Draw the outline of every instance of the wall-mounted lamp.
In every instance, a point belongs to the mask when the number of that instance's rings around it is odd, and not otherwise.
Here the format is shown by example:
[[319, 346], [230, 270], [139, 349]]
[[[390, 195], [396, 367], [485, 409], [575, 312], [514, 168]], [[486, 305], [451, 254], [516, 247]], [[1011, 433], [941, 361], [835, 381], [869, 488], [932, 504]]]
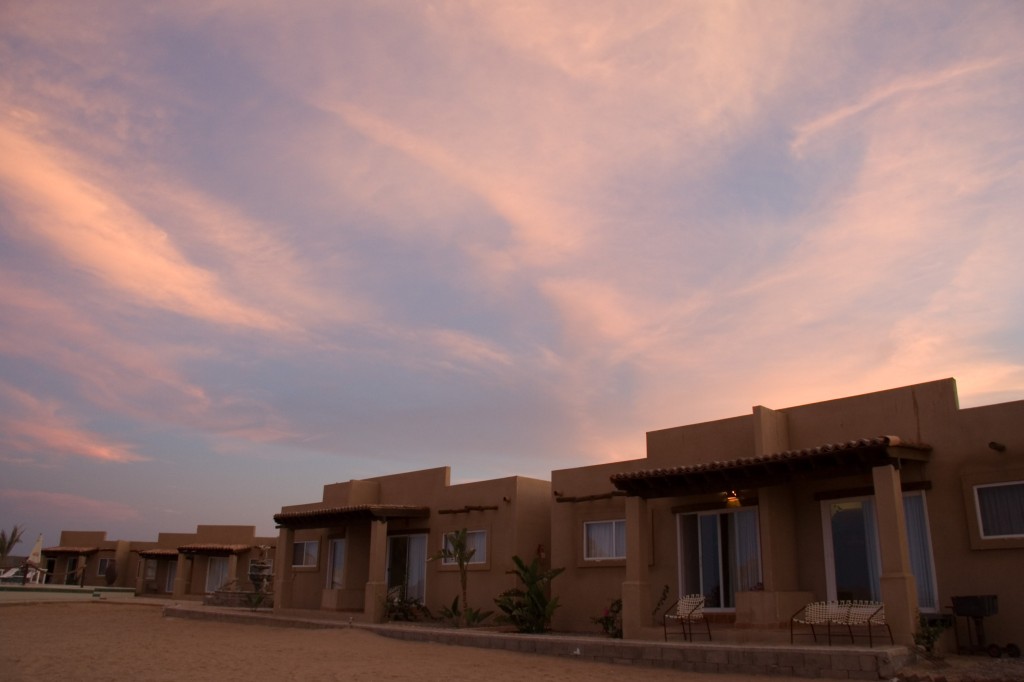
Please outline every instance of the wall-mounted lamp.
[[1007, 448], [1006, 449], [1006, 445], [995, 441], [988, 442], [988, 447], [998, 452], [1005, 452]]
[[728, 507], [737, 507], [741, 506], [741, 502], [736, 491], [732, 490], [728, 492], [726, 499], [726, 503]]

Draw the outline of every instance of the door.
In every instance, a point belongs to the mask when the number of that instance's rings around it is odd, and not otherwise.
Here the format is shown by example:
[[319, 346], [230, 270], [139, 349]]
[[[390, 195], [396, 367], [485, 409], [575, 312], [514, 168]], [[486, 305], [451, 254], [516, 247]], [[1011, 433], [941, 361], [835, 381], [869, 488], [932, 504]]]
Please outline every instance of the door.
[[165, 593], [173, 593], [174, 589], [174, 583], [176, 576], [177, 564], [177, 560], [172, 560], [167, 562], [166, 578], [165, 585]]
[[205, 589], [206, 593], [212, 593], [224, 586], [229, 581], [228, 570], [228, 557], [212, 557], [208, 557], [207, 576]]
[[707, 608], [734, 609], [736, 592], [751, 590], [761, 582], [761, 569], [757, 507], [740, 509], [684, 514], [677, 516], [680, 577], [680, 594], [701, 594], [705, 596]]
[[345, 542], [345, 538], [333, 538], [330, 542], [328, 565], [327, 588], [332, 589], [342, 589], [344, 586]]
[[[822, 501], [822, 507], [829, 599], [881, 601], [880, 581], [881, 563], [878, 542], [877, 522], [873, 496]], [[920, 610], [924, 612], [938, 612], [938, 601], [925, 496], [920, 492], [905, 492], [903, 498], [911, 571], [915, 579]]]
[[422, 603], [425, 599], [425, 581], [427, 553], [427, 534], [422, 534], [389, 536], [388, 541], [387, 572], [388, 595], [396, 591], [401, 598]]

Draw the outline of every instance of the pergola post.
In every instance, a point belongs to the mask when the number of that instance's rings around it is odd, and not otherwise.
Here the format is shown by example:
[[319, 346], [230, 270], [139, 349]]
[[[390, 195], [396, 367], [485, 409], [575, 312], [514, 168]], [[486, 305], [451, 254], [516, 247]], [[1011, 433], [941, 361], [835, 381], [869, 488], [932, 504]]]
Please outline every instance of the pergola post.
[[365, 586], [364, 601], [364, 612], [369, 622], [374, 623], [383, 622], [385, 614], [385, 603], [387, 596], [386, 567], [388, 522], [386, 518], [377, 518], [370, 521], [369, 564], [368, 580]]
[[626, 515], [626, 580], [621, 587], [623, 638], [628, 639], [642, 639], [642, 630], [650, 611], [649, 604], [649, 560], [650, 554], [649, 517], [647, 501], [643, 497], [631, 496], [625, 499]]
[[893, 465], [883, 465], [872, 468], [878, 529], [878, 540], [881, 563], [880, 588], [886, 616], [896, 643], [913, 646], [913, 637], [918, 625], [918, 603], [915, 579], [911, 569], [900, 473]]
[[294, 529], [290, 527], [282, 527], [279, 536], [276, 552], [274, 571], [274, 609], [289, 608], [293, 602], [291, 593], [292, 565], [291, 554], [293, 550], [294, 536]]

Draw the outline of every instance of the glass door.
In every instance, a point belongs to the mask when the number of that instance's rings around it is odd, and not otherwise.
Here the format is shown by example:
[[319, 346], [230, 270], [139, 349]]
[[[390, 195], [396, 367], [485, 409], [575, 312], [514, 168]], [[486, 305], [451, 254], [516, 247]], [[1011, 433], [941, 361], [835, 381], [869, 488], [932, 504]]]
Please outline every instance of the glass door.
[[342, 589], [344, 585], [345, 543], [345, 538], [335, 538], [330, 540], [328, 564], [327, 589]]
[[425, 581], [427, 553], [427, 534], [422, 534], [389, 536], [388, 541], [387, 572], [387, 583], [389, 595], [396, 590], [401, 598], [422, 603], [425, 599]]
[[707, 608], [735, 609], [735, 592], [750, 590], [761, 582], [759, 535], [757, 508], [751, 508], [684, 514], [677, 516], [680, 572], [680, 594], [701, 594], [705, 596]]

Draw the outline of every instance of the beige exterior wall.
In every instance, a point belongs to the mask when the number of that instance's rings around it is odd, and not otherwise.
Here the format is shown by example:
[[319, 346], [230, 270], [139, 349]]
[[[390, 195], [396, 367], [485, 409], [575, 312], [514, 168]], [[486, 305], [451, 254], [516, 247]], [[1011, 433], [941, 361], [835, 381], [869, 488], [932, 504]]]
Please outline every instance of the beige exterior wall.
[[[802, 406], [775, 410], [756, 406], [750, 415], [651, 432], [647, 436], [648, 458], [552, 472], [554, 498], [577, 498], [552, 504], [552, 563], [567, 569], [553, 584], [563, 606], [556, 616], [556, 628], [597, 631], [590, 619], [623, 594], [623, 583], [640, 592], [633, 614], [646, 621], [665, 584], [670, 585], [670, 602], [680, 594], [680, 557], [676, 526], [677, 513], [725, 505], [725, 489], [714, 494], [649, 499], [639, 525], [649, 536], [645, 565], [628, 578], [625, 561], [587, 562], [583, 560], [583, 524], [589, 520], [626, 518], [625, 498], [579, 500], [613, 491], [610, 474], [720, 462], [887, 435], [932, 446], [927, 462], [903, 462], [894, 480], [882, 470], [822, 479], [802, 479], [781, 485], [739, 491], [745, 505], [757, 503], [764, 592], [748, 593], [722, 615], [748, 626], [776, 626], [785, 623], [803, 601], [829, 597], [822, 509], [824, 499], [865, 494], [893, 485], [922, 489], [929, 522], [939, 610], [948, 613], [952, 595], [997, 594], [1000, 612], [984, 621], [989, 643], [1024, 642], [1024, 591], [1015, 574], [1024, 563], [1024, 539], [982, 540], [979, 535], [973, 485], [1024, 480], [1024, 401], [960, 410], [954, 381], [950, 379]], [[900, 596], [917, 587], [905, 578], [898, 554], [890, 554], [883, 566], [883, 588], [891, 621], [916, 617], [914, 606], [900, 607]], [[898, 531], [891, 522], [880, 529], [879, 543], [898, 543]], [[885, 505], [877, 498], [880, 515]]]
[[68, 584], [68, 566], [74, 563], [76, 570], [84, 564], [86, 573], [78, 579], [73, 580], [73, 584], [82, 584], [87, 587], [98, 587], [107, 585], [105, 574], [100, 567], [112, 562], [118, 574], [113, 587], [131, 586], [133, 565], [128, 541], [107, 540], [105, 531], [61, 531], [59, 547], [93, 548], [97, 551], [82, 555], [70, 555], [63, 553], [48, 556], [44, 550], [44, 567], [47, 559], [55, 559], [54, 574], [46, 580], [51, 583]]
[[[431, 556], [441, 550], [444, 534], [462, 529], [487, 532], [486, 561], [469, 565], [468, 602], [474, 609], [493, 610], [493, 598], [514, 584], [512, 555], [518, 555], [529, 561], [539, 551], [546, 553], [550, 545], [550, 484], [546, 481], [517, 477], [451, 485], [448, 466], [369, 479], [326, 485], [320, 502], [283, 507], [282, 513], [374, 505], [405, 505], [429, 508], [429, 515], [421, 518], [350, 519], [328, 528], [281, 528], [278, 557], [283, 569], [277, 573], [275, 588], [275, 608], [316, 609], [351, 612], [358, 619], [378, 620], [383, 603], [388, 539], [401, 535], [426, 535], [426, 553]], [[433, 559], [425, 567], [425, 605], [436, 614], [459, 593], [458, 569]], [[345, 539], [345, 566], [342, 589], [332, 589], [327, 585], [331, 539]], [[316, 542], [318, 558], [313, 566], [292, 566], [292, 548], [296, 542]]]

